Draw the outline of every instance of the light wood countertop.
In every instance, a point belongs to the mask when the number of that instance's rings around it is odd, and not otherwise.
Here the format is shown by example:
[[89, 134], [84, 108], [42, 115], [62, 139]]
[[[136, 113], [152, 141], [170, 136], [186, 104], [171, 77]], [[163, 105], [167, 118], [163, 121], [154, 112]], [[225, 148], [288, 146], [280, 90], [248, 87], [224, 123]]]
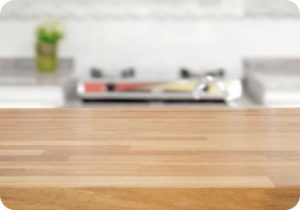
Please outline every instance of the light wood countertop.
[[300, 196], [300, 110], [295, 109], [287, 110], [236, 110], [220, 109], [216, 110], [184, 109], [103, 109], [99, 110], [87, 109], [70, 110], [62, 109], [59, 110], [0, 110], [0, 195], [7, 206], [13, 210], [26, 209], [45, 209], [58, 210], [81, 209], [164, 209], [248, 209], [255, 210], [278, 209], [282, 210], [292, 208], [297, 202]]

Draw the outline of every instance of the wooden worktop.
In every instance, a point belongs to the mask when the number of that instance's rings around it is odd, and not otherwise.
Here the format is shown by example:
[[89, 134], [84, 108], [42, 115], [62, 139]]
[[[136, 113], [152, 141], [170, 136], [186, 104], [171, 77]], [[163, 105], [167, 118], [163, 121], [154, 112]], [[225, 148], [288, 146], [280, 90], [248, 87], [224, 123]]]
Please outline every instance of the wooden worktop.
[[234, 110], [162, 109], [122, 109], [78, 110], [0, 110], [0, 195], [7, 206], [13, 210], [34, 209], [68, 210], [73, 209], [160, 209], [164, 210], [173, 209], [248, 209], [255, 210], [278, 209], [283, 210], [292, 208], [300, 198], [300, 110]]

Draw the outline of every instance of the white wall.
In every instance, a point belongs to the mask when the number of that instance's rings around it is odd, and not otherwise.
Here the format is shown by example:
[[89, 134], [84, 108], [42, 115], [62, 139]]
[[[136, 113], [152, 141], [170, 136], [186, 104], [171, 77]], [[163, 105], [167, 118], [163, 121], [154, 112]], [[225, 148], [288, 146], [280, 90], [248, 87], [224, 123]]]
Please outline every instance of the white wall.
[[[113, 72], [121, 68], [134, 66], [138, 69], [141, 76], [162, 77], [171, 78], [177, 76], [178, 69], [183, 66], [196, 69], [225, 67], [228, 71], [230, 77], [240, 77], [242, 73], [242, 62], [244, 57], [300, 57], [300, 20], [296, 18], [228, 18], [161, 18], [128, 18], [120, 19], [112, 18], [100, 19], [86, 18], [68, 18], [63, 20], [67, 35], [61, 46], [60, 55], [74, 57], [76, 62], [76, 76], [81, 77], [86, 77], [91, 66], [98, 66]], [[0, 57], [25, 56], [34, 56], [34, 28], [38, 22], [32, 18], [6, 18], [0, 20]]]

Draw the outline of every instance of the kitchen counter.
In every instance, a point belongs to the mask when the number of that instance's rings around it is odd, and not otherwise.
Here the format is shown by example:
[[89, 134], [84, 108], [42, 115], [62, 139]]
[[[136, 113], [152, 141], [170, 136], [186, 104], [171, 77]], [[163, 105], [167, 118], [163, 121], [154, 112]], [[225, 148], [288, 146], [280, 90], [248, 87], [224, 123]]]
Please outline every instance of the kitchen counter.
[[0, 195], [5, 205], [14, 210], [29, 210], [110, 209], [161, 209], [165, 210], [204, 209], [217, 209], [286, 210], [295, 206], [300, 196], [300, 109], [285, 110], [265, 109], [264, 110], [190, 109], [81, 109], [75, 110], [61, 109], [59, 110], [0, 110]]

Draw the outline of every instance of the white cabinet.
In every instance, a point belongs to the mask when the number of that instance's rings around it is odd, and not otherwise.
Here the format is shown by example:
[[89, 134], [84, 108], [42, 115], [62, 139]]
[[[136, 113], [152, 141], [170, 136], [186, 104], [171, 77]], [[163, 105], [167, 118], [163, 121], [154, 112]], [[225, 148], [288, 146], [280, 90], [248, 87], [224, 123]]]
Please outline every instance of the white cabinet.
[[0, 86], [0, 108], [55, 108], [64, 106], [65, 101], [64, 92], [63, 88], [59, 86], [35, 86]]

